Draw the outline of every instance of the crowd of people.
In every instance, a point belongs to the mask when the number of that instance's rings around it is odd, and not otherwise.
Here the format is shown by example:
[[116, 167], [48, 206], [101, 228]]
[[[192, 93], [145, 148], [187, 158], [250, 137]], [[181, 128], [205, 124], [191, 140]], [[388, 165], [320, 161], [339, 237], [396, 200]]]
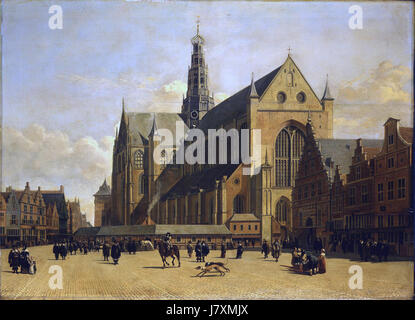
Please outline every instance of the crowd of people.
[[311, 251], [307, 251], [301, 248], [294, 248], [292, 252], [292, 256], [291, 263], [295, 271], [302, 273], [308, 273], [311, 275], [319, 273], [326, 273], [327, 269], [327, 264], [325, 254], [325, 250], [326, 249], [322, 248], [318, 257], [314, 256]]
[[16, 245], [13, 245], [8, 257], [8, 263], [12, 269], [12, 273], [19, 274], [19, 266], [20, 268], [20, 273], [25, 274], [35, 274], [37, 269], [36, 266], [36, 262], [34, 258], [30, 254], [26, 246], [23, 246], [21, 252]]

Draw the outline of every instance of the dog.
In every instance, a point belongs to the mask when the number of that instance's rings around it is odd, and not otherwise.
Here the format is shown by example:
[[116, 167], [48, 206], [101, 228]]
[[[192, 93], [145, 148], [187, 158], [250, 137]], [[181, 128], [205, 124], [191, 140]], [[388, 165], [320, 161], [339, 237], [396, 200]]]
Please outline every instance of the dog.
[[206, 262], [205, 265], [205, 267], [207, 267], [211, 265], [218, 265], [222, 267], [224, 269], [225, 269], [226, 272], [230, 272], [230, 268], [229, 270], [226, 266], [225, 268], [225, 263], [221, 262]]
[[199, 266], [194, 269], [201, 270], [196, 276], [201, 277], [207, 273], [210, 272], [215, 272], [215, 271], [220, 273], [220, 276], [224, 276], [225, 274], [225, 272], [230, 272], [230, 270], [224, 266], [223, 267], [223, 263], [219, 264], [215, 263], [206, 263], [210, 265], [200, 266]]

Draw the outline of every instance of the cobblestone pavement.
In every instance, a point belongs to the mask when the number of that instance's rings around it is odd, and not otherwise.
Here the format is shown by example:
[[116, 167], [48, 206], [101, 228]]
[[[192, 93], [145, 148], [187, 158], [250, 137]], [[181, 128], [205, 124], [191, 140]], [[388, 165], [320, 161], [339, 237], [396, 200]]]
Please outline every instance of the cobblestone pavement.
[[[278, 264], [272, 259], [264, 259], [258, 251], [246, 251], [241, 260], [234, 259], [236, 251], [228, 251], [229, 259], [219, 259], [219, 251], [211, 251], [208, 261], [224, 261], [232, 271], [221, 278], [218, 274], [210, 274], [203, 278], [195, 278], [198, 271], [195, 267], [202, 264], [196, 263], [194, 257], [189, 259], [185, 251], [181, 251], [182, 268], [167, 268], [163, 270], [158, 251], [139, 252], [135, 255], [122, 254], [119, 266], [103, 261], [102, 253], [91, 253], [84, 255], [69, 256], [65, 261], [54, 259], [51, 246], [29, 248], [30, 253], [36, 258], [38, 271], [36, 275], [12, 274], [7, 261], [8, 250], [1, 250], [1, 297], [7, 299], [374, 299], [411, 299], [413, 291], [413, 262], [405, 261], [395, 261], [378, 263], [354, 261], [340, 258], [327, 258], [328, 273], [312, 276], [293, 273], [287, 270], [291, 257], [289, 253], [283, 253]], [[363, 268], [363, 289], [351, 290], [348, 285], [350, 276], [349, 267], [357, 264]], [[51, 265], [61, 266], [63, 270], [63, 289], [50, 289], [48, 283], [51, 276], [48, 272]]]

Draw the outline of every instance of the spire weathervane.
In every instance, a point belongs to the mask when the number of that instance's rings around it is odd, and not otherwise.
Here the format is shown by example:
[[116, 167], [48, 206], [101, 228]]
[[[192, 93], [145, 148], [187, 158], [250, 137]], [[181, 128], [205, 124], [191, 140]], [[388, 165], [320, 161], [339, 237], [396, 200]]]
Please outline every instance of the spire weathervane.
[[197, 16], [197, 22], [196, 20], [197, 26], [197, 35], [199, 35], [199, 28], [200, 20], [200, 16]]
[[291, 49], [292, 50], [289, 45], [288, 51], [288, 55], [292, 54], [291, 53]]

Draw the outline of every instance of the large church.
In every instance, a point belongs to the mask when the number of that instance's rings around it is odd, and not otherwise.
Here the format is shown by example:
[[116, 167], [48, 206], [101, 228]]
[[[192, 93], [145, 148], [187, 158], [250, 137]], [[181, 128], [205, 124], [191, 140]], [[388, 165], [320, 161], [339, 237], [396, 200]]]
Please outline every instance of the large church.
[[[123, 101], [121, 119], [114, 143], [111, 188], [111, 208], [102, 217], [102, 225], [165, 224], [227, 224], [234, 215], [242, 214], [254, 216], [261, 224], [262, 239], [270, 240], [274, 234], [286, 239], [292, 231], [291, 196], [306, 134], [307, 121], [313, 122], [314, 134], [317, 139], [333, 139], [333, 99], [330, 94], [327, 81], [322, 99], [317, 96], [289, 53], [283, 64], [256, 80], [252, 77], [250, 84], [216, 106], [209, 90], [208, 72], [204, 50], [205, 40], [199, 33], [199, 26], [196, 34], [191, 40], [192, 49], [191, 62], [188, 72], [188, 85], [186, 95], [183, 99], [181, 113], [148, 113], [126, 112]], [[251, 134], [254, 129], [261, 129], [261, 168], [259, 174], [245, 175], [242, 170], [248, 166], [241, 161], [232, 164], [228, 156], [227, 164], [176, 164], [176, 152], [187, 145], [169, 145], [161, 153], [161, 159], [154, 161], [153, 153], [161, 141], [156, 138], [160, 129], [168, 129], [176, 136], [177, 121], [181, 123], [185, 133], [192, 128], [198, 128], [207, 134], [208, 129], [235, 129], [239, 131], [247, 128]], [[255, 142], [250, 138], [249, 150], [252, 155]]]

